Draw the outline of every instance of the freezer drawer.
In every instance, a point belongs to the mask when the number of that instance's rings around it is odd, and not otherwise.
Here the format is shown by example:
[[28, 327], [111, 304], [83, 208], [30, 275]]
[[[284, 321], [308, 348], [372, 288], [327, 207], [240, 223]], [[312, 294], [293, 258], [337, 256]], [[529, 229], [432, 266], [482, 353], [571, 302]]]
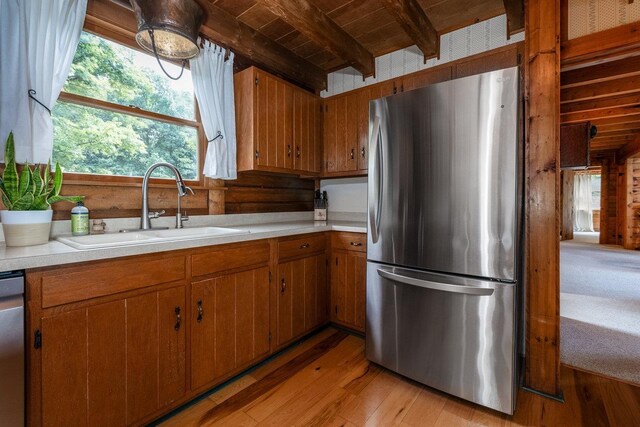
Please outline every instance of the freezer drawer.
[[516, 285], [429, 273], [369, 262], [367, 267], [366, 354], [368, 359], [409, 378], [451, 394], [512, 415], [515, 406], [516, 378], [515, 323]]

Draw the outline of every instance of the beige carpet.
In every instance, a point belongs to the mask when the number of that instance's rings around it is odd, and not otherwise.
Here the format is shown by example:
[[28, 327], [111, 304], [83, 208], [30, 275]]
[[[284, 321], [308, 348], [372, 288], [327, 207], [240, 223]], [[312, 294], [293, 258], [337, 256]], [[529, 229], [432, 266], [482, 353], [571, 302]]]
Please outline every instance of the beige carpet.
[[561, 361], [568, 365], [604, 374], [608, 376], [640, 384], [640, 251], [629, 251], [616, 246], [601, 245], [581, 242], [593, 240], [594, 236], [578, 236], [577, 240], [561, 242]]

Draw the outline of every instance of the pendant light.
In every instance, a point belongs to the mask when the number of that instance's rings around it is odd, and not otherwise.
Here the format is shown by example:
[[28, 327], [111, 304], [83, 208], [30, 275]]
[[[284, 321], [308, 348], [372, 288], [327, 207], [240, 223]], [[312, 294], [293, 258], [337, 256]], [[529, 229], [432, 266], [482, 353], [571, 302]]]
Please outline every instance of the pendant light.
[[[203, 9], [193, 0], [130, 0], [132, 6], [136, 15], [138, 26], [138, 31], [136, 35], [136, 41], [143, 49], [154, 54], [163, 72], [171, 79], [177, 80], [182, 76], [187, 60], [193, 58], [199, 54], [199, 49], [197, 41], [199, 31], [203, 17]], [[171, 60], [182, 60], [182, 68], [180, 74], [176, 77], [169, 75], [160, 62], [160, 58]]]

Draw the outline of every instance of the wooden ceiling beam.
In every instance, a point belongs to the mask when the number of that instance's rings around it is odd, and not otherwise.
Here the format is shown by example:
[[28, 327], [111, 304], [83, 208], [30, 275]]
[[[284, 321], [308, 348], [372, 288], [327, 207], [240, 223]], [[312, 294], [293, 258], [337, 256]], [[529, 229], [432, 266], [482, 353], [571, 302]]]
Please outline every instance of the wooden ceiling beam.
[[[304, 35], [334, 55], [341, 58], [360, 72], [366, 77], [375, 75], [375, 60], [373, 55], [356, 40], [331, 19], [319, 8], [307, 0], [261, 0], [261, 4], [267, 7], [270, 11]], [[200, 1], [211, 4], [207, 0]]]
[[439, 36], [435, 28], [417, 0], [381, 0], [382, 4], [400, 25], [406, 33], [421, 51], [423, 53], [425, 62], [428, 59], [440, 56]]
[[524, 30], [524, 5], [522, 0], [503, 0], [504, 5], [507, 17], [507, 36], [509, 39], [512, 35]]
[[206, 37], [257, 63], [279, 72], [294, 81], [305, 84], [319, 91], [326, 88], [326, 72], [303, 58], [298, 56], [278, 43], [270, 39], [212, 3], [208, 0], [197, 0], [205, 11], [206, 17], [200, 31]]
[[566, 101], [561, 104], [561, 113], [563, 114], [575, 112], [579, 112], [602, 109], [614, 107], [618, 107], [635, 106], [640, 105], [640, 93], [635, 94], [626, 95], [617, 95], [590, 100], [572, 101]]
[[565, 103], [569, 101], [574, 101], [589, 100], [606, 97], [636, 93], [640, 92], [640, 74], [634, 76], [621, 78], [583, 86], [572, 87], [561, 90], [561, 103]]
[[561, 87], [566, 88], [591, 84], [598, 83], [618, 78], [635, 76], [640, 74], [640, 56], [635, 56], [601, 64], [590, 67], [561, 72]]
[[561, 62], [563, 71], [572, 64], [579, 64], [579, 66], [586, 66], [605, 61], [609, 58], [630, 55], [637, 53], [640, 46], [640, 20], [632, 23], [580, 37], [564, 41], [561, 46]]

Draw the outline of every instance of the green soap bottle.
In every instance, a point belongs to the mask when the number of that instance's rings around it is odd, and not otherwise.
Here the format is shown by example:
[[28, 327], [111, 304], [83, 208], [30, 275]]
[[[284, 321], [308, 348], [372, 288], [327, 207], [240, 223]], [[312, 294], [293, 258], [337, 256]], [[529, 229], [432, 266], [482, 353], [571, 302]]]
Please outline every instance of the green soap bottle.
[[71, 229], [73, 236], [80, 236], [89, 234], [89, 210], [84, 205], [81, 201], [71, 210]]

